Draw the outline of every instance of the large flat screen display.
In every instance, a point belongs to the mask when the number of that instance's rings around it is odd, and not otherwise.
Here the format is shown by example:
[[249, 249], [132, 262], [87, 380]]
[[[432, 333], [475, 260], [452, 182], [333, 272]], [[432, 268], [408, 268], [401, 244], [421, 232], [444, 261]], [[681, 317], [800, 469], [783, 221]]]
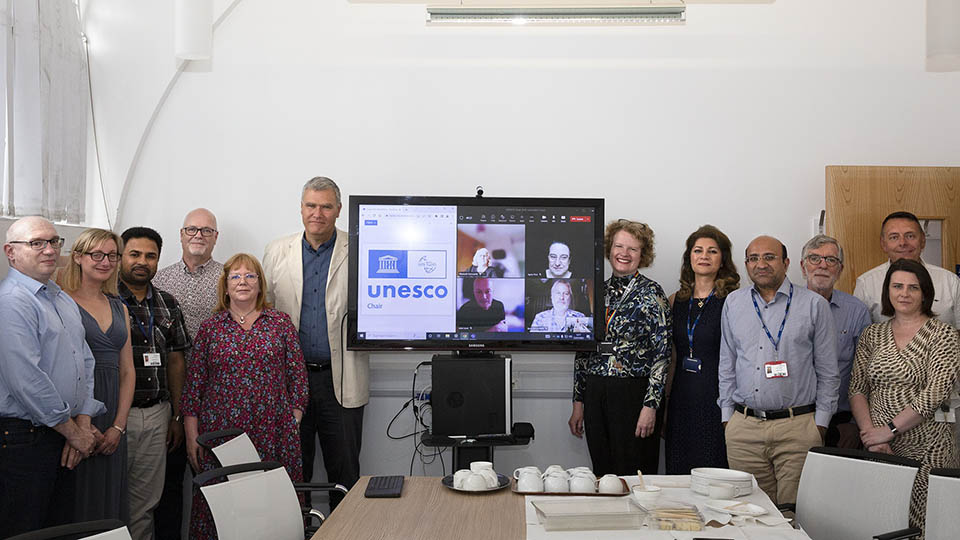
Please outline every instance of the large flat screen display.
[[419, 350], [594, 350], [602, 338], [603, 318], [601, 302], [603, 199], [559, 199], [350, 196], [350, 229], [348, 341], [349, 349]]

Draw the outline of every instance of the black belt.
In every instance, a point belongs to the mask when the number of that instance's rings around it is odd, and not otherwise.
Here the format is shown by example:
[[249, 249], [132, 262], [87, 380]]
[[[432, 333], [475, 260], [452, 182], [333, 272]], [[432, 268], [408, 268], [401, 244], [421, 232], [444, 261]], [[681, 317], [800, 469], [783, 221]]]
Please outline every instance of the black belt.
[[811, 413], [816, 411], [816, 404], [807, 405], [783, 409], [779, 410], [765, 411], [746, 407], [740, 404], [735, 404], [734, 408], [738, 412], [763, 420], [773, 420], [786, 418]]
[[34, 431], [45, 430], [49, 430], [53, 431], [52, 429], [44, 425], [35, 425], [32, 421], [14, 417], [0, 417], [0, 427], [16, 427], [16, 426], [29, 428]]
[[331, 368], [331, 364], [322, 364], [306, 363], [305, 365], [307, 370], [317, 372], [324, 371]]
[[166, 398], [155, 397], [155, 398], [148, 399], [133, 403], [131, 407], [142, 408], [148, 408], [158, 404], [166, 401]]

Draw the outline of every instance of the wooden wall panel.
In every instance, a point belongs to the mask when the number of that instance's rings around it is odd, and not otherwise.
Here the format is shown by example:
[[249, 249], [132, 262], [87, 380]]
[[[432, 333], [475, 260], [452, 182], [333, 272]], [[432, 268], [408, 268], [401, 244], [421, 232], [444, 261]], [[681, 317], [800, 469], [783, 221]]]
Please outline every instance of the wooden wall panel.
[[837, 284], [838, 289], [852, 293], [857, 275], [887, 260], [880, 248], [880, 223], [889, 213], [900, 210], [911, 211], [921, 219], [943, 220], [943, 266], [953, 272], [960, 261], [960, 167], [826, 166], [826, 208], [825, 233], [840, 240], [845, 252], [845, 269]]

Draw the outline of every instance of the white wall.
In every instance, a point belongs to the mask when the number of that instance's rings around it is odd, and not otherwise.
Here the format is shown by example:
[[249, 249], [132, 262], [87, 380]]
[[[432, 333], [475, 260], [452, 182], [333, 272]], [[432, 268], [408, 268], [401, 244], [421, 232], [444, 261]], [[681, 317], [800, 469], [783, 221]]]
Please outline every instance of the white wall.
[[[924, 6], [917, 0], [781, 0], [769, 5], [690, 5], [685, 27], [452, 28], [425, 27], [423, 5], [358, 5], [339, 0], [241, 0], [214, 34], [215, 56], [208, 71], [185, 72], [172, 88], [146, 139], [143, 132], [176, 69], [172, 51], [172, 2], [152, 0], [91, 0], [83, 2], [107, 203], [113, 216], [127, 177], [129, 192], [116, 227], [146, 224], [157, 228], [170, 242], [162, 263], [176, 259], [176, 231], [186, 210], [203, 204], [217, 213], [222, 231], [216, 255], [221, 260], [240, 249], [260, 255], [267, 240], [300, 228], [297, 210], [300, 185], [318, 173], [336, 179], [349, 194], [471, 195], [479, 183], [489, 196], [562, 196], [605, 197], [608, 218], [628, 217], [647, 221], [657, 234], [657, 260], [647, 274], [673, 292], [684, 238], [699, 225], [712, 222], [728, 233], [740, 253], [750, 239], [762, 232], [779, 236], [794, 254], [813, 233], [813, 221], [824, 205], [824, 166], [833, 164], [956, 165], [960, 119], [960, 75], [924, 72]], [[564, 433], [569, 406], [567, 377], [521, 408], [532, 416], [546, 461], [583, 462], [586, 446]], [[364, 450], [366, 472], [379, 472], [398, 450], [381, 435], [397, 398], [382, 397], [370, 404]], [[534, 355], [518, 359], [519, 367], [529, 363], [568, 362]], [[422, 357], [407, 355], [401, 362], [406, 370]], [[378, 356], [376, 365], [391, 365], [393, 358]], [[800, 281], [796, 263], [789, 276]], [[218, 14], [229, 3], [218, 0]]]

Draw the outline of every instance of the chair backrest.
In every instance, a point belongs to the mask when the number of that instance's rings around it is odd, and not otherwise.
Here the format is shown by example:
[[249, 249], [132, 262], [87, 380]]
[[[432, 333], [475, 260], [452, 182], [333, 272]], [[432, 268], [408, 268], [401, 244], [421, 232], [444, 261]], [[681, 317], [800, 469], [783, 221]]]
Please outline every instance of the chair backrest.
[[[246, 433], [241, 434], [214, 448], [212, 450], [222, 467], [246, 463], [250, 463], [261, 461], [260, 456], [256, 448]], [[256, 472], [231, 474], [228, 479], [233, 480], [245, 476], [256, 474]]]
[[960, 469], [934, 469], [930, 472], [925, 523], [925, 539], [930, 540], [955, 540], [960, 530]]
[[[234, 540], [260, 540], [266, 538], [277, 540], [304, 540], [304, 525], [299, 502], [293, 484], [284, 468], [277, 462], [264, 462], [253, 464], [237, 465], [205, 472], [194, 479], [199, 485], [213, 515], [219, 538]], [[270, 469], [213, 485], [202, 485], [211, 479], [231, 475], [235, 472], [248, 472], [253, 468]]]
[[74, 539], [79, 538], [105, 540], [132, 540], [123, 522], [115, 519], [88, 521], [51, 527], [21, 534], [9, 538], [8, 540], [41, 540]]
[[801, 475], [797, 499], [797, 518], [803, 530], [814, 540], [826, 540], [871, 538], [876, 534], [907, 528], [911, 491], [920, 463], [906, 458], [864, 451], [817, 447], [809, 450]]

